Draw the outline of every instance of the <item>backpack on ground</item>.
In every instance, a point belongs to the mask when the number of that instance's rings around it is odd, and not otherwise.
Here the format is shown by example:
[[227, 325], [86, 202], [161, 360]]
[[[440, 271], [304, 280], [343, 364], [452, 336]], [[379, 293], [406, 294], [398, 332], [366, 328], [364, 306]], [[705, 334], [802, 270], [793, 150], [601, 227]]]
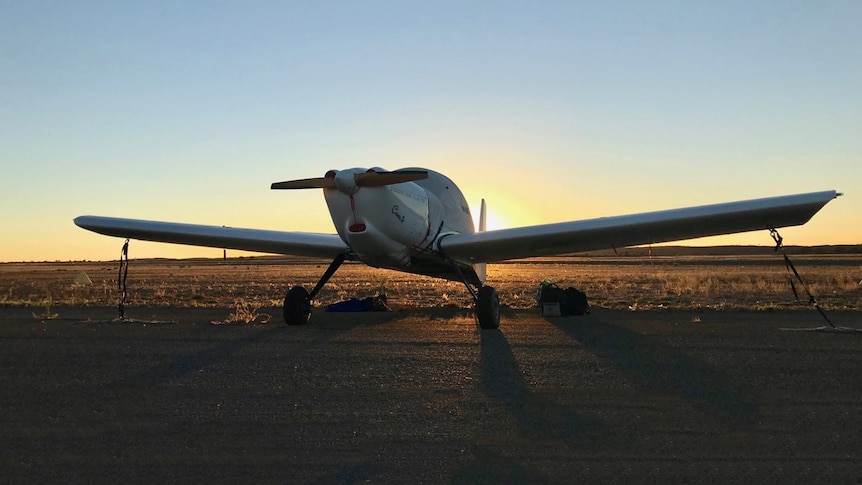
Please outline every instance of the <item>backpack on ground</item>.
[[537, 303], [541, 316], [548, 316], [584, 315], [589, 313], [589, 304], [586, 295], [576, 288], [570, 287], [564, 290], [551, 281], [549, 278], [545, 278], [540, 284], [537, 294]]
[[566, 311], [562, 314], [579, 315], [590, 314], [590, 307], [585, 293], [573, 287], [568, 287], [564, 292], [565, 301], [567, 305]]

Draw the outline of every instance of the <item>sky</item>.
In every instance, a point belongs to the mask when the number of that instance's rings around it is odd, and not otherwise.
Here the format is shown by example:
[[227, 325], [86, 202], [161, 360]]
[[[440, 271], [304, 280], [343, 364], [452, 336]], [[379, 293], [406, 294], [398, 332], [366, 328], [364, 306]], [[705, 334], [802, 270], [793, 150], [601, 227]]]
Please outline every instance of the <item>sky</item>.
[[[335, 233], [320, 191], [270, 191], [271, 182], [319, 176], [334, 167], [425, 167], [445, 173], [458, 184], [474, 208], [485, 197], [492, 224], [504, 228], [832, 189], [844, 192], [804, 226], [781, 231], [787, 245], [862, 244], [862, 7], [860, 1], [491, 1], [487, 2], [303, 1], [182, 2], [162, 1], [0, 1], [0, 261], [116, 260], [123, 241], [76, 228], [72, 218], [86, 214], [283, 230]], [[221, 257], [221, 250], [132, 241], [130, 257]], [[688, 244], [771, 244], [764, 231], [729, 237], [701, 239]]]

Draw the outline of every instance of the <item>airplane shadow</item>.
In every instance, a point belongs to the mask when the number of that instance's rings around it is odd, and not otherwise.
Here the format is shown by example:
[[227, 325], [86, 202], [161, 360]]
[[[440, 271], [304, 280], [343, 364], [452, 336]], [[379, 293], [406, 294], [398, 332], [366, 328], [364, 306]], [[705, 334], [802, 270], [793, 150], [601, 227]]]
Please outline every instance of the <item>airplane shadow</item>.
[[546, 397], [529, 389], [507, 339], [500, 330], [481, 330], [481, 358], [480, 362], [481, 384], [486, 395], [494, 398], [504, 405], [514, 418], [523, 432], [529, 436], [541, 439], [556, 439], [572, 445], [590, 448], [597, 446], [598, 438], [613, 439], [612, 433], [603, 423], [583, 417], [572, 410], [563, 408]]
[[551, 319], [546, 320], [600, 356], [616, 364], [627, 376], [649, 388], [679, 395], [688, 401], [694, 408], [719, 419], [727, 425], [743, 428], [750, 427], [758, 420], [758, 407], [755, 392], [734, 376], [726, 375], [699, 362], [679, 350], [660, 342], [653, 338], [590, 316], [586, 317]]
[[603, 423], [583, 417], [573, 410], [553, 402], [548, 398], [531, 390], [526, 382], [508, 341], [501, 330], [480, 330], [481, 347], [480, 378], [483, 392], [489, 397], [499, 402], [515, 421], [519, 436], [483, 436], [473, 444], [473, 459], [453, 475], [451, 483], [547, 483], [547, 479], [540, 470], [519, 463], [499, 448], [512, 440], [527, 440], [542, 443], [556, 442], [576, 448], [593, 449], [621, 439]]
[[423, 317], [432, 320], [450, 321], [455, 318], [464, 317], [473, 318], [473, 311], [471, 308], [458, 306], [445, 306], [441, 307], [419, 307], [402, 310], [402, 314], [417, 317]]
[[[366, 313], [331, 313], [324, 317], [312, 315], [312, 319], [307, 325], [295, 327], [288, 326], [276, 321], [261, 330], [251, 328], [239, 330], [246, 335], [225, 341], [221, 344], [176, 358], [166, 364], [158, 364], [141, 373], [125, 377], [114, 384], [118, 387], [132, 387], [136, 388], [160, 385], [176, 379], [180, 379], [228, 360], [241, 349], [281, 334], [293, 332], [305, 332], [301, 348], [306, 350], [327, 342], [357, 327], [381, 324], [404, 317], [394, 312], [370, 312]], [[217, 327], [204, 327], [203, 333], [212, 335], [218, 332]], [[337, 318], [342, 314], [346, 318]]]
[[158, 385], [174, 379], [184, 378], [188, 375], [227, 360], [238, 351], [247, 346], [264, 340], [269, 337], [284, 331], [284, 328], [274, 327], [239, 338], [227, 341], [214, 347], [195, 353], [182, 356], [165, 365], [156, 366], [148, 371], [125, 380], [127, 384], [147, 386]]

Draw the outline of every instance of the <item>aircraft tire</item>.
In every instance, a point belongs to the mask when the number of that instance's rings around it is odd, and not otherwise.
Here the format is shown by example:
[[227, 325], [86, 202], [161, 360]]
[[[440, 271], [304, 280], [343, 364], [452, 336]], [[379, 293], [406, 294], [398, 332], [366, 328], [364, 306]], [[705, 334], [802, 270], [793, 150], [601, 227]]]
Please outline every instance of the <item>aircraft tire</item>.
[[283, 314], [285, 324], [293, 326], [306, 324], [310, 318], [311, 308], [308, 291], [303, 286], [295, 286], [287, 291], [284, 299]]
[[499, 327], [500, 315], [499, 297], [495, 288], [488, 286], [482, 286], [478, 292], [478, 298], [476, 312], [477, 319], [482, 329], [495, 329]]

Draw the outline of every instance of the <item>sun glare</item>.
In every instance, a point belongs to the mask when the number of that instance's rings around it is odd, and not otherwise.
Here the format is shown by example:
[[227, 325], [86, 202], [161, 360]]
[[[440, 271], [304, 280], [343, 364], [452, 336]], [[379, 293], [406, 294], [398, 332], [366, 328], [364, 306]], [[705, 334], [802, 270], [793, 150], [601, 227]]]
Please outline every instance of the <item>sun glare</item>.
[[[508, 221], [507, 219], [502, 216], [487, 204], [486, 211], [486, 230], [495, 230], [513, 227]], [[471, 213], [474, 221], [474, 227], [478, 230], [479, 219], [480, 215], [480, 204], [470, 206]]]

